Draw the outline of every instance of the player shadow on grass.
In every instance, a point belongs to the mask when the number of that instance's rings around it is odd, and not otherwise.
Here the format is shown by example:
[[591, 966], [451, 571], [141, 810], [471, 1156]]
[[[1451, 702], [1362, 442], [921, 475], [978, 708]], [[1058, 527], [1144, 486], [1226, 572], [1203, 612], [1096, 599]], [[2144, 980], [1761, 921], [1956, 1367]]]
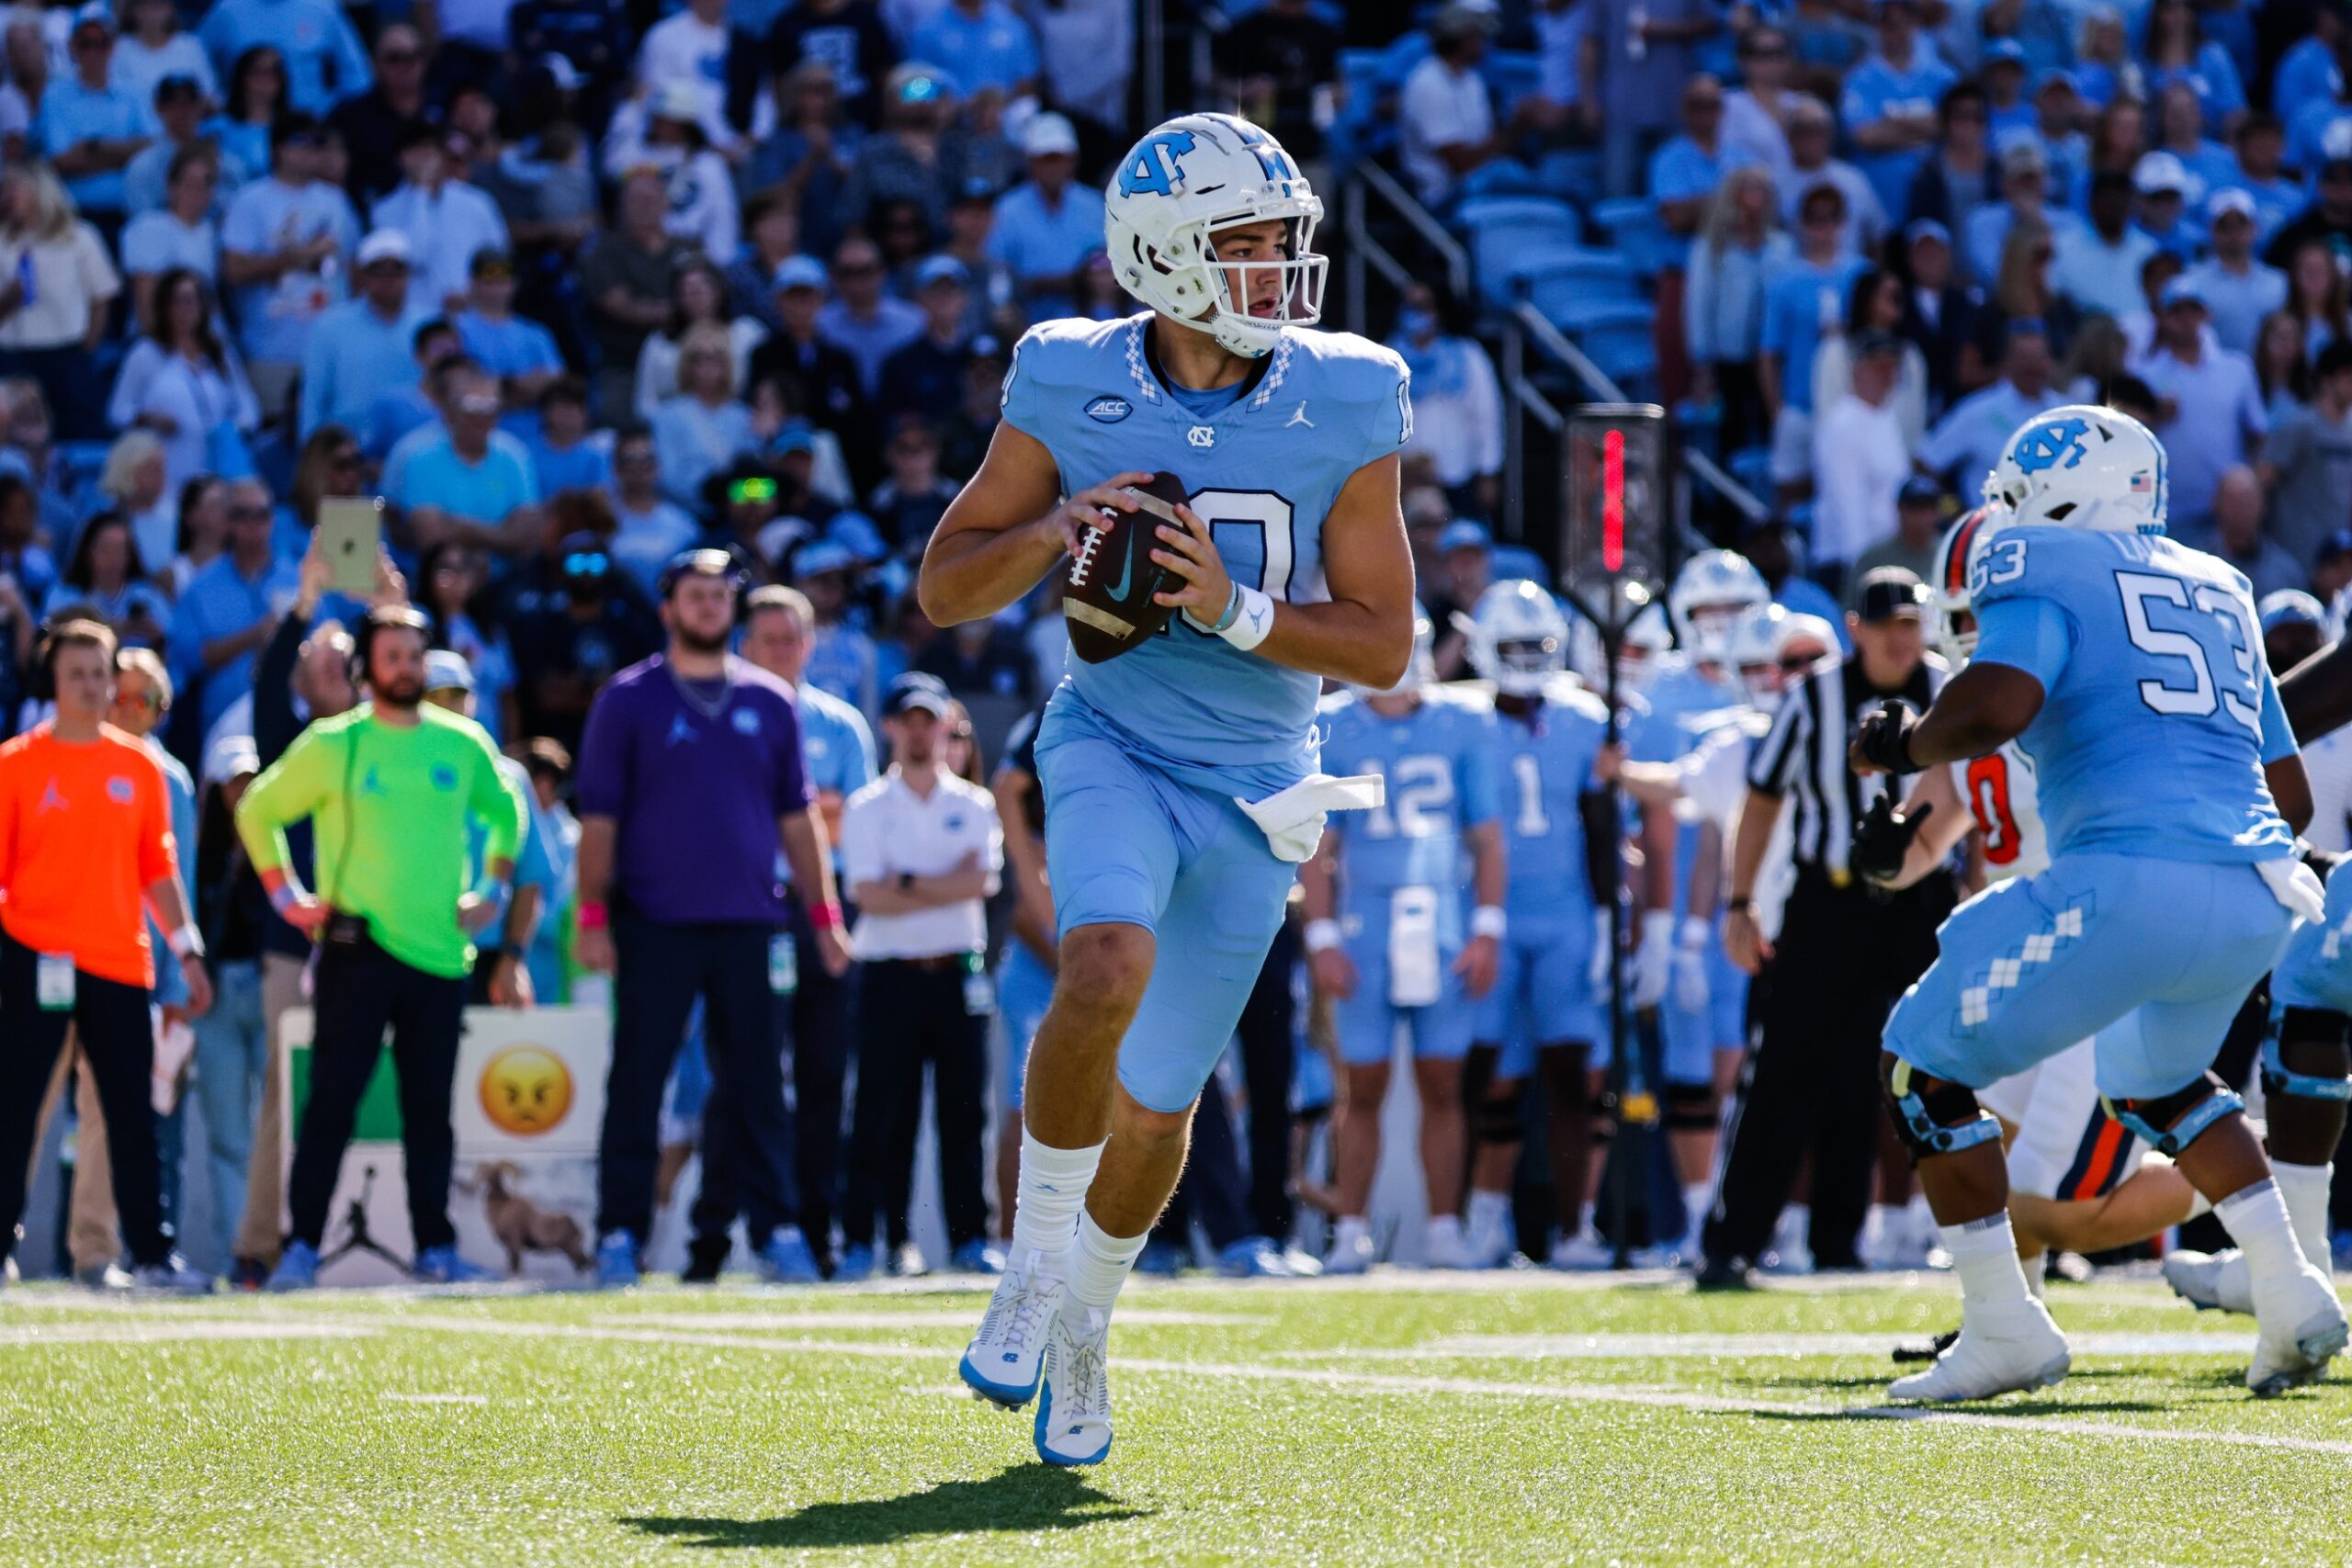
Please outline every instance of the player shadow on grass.
[[978, 1531], [1027, 1531], [1076, 1529], [1148, 1517], [1154, 1510], [1124, 1506], [1073, 1470], [1022, 1464], [983, 1480], [952, 1482], [894, 1497], [814, 1505], [792, 1513], [767, 1518], [624, 1517], [618, 1521], [645, 1534], [673, 1540], [684, 1546], [709, 1549], [759, 1549], [882, 1546], [923, 1537]]

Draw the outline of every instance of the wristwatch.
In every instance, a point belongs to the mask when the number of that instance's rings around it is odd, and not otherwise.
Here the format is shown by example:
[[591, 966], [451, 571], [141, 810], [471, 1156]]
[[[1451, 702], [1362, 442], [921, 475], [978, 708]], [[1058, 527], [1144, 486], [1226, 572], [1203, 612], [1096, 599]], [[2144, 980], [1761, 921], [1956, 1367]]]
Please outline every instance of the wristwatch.
[[898, 878], [898, 887], [903, 893], [911, 891], [916, 880], [915, 874], [909, 872], [901, 872]]
[[1727, 898], [1724, 907], [1726, 914], [1739, 914], [1750, 912], [1751, 908], [1751, 900], [1749, 897], [1736, 896]]

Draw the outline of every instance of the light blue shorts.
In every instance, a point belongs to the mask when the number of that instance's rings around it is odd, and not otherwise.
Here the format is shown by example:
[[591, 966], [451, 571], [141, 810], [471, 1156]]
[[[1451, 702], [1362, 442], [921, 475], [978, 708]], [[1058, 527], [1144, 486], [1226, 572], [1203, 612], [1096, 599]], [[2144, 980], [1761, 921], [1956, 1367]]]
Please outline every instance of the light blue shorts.
[[1659, 1010], [1667, 1082], [1679, 1085], [1707, 1085], [1712, 1083], [1715, 1053], [1744, 1050], [1746, 1036], [1746, 998], [1749, 976], [1730, 962], [1723, 947], [1722, 927], [1719, 919], [1705, 953], [1709, 994], [1706, 1008], [1693, 1011], [1675, 1006], [1671, 991]]
[[1263, 833], [1241, 812], [1232, 796], [1272, 794], [1238, 779], [1227, 794], [1191, 784], [1138, 758], [1080, 711], [1065, 714], [1066, 690], [1049, 709], [1036, 751], [1046, 797], [1047, 863], [1060, 934], [1094, 923], [1132, 924], [1152, 932], [1158, 943], [1153, 973], [1119, 1054], [1119, 1079], [1129, 1094], [1148, 1109], [1179, 1111], [1194, 1100], [1232, 1035], [1282, 920], [1296, 867], [1273, 856]]
[[1408, 1030], [1414, 1059], [1460, 1060], [1471, 1045], [1476, 1010], [1452, 969], [1461, 949], [1454, 943], [1440, 943], [1438, 955], [1443, 978], [1438, 1001], [1425, 1006], [1399, 1007], [1389, 1002], [1388, 933], [1385, 922], [1363, 921], [1361, 930], [1345, 942], [1344, 950], [1355, 970], [1356, 984], [1351, 995], [1332, 1004], [1333, 1021], [1341, 1061], [1351, 1067], [1386, 1065], [1399, 1023]]
[[1017, 1111], [1022, 1108], [1026, 1060], [1031, 1043], [1051, 1001], [1055, 976], [1018, 938], [1008, 941], [996, 976], [998, 1024], [1004, 1033], [1004, 1077], [1001, 1105], [1005, 1111]]
[[2328, 879], [2324, 923], [2299, 925], [2274, 975], [2272, 986], [2274, 1018], [2286, 1008], [2352, 1013], [2352, 867], [2340, 869]]
[[1605, 1005], [1593, 998], [1589, 982], [1594, 931], [1590, 912], [1581, 909], [1557, 919], [1513, 919], [1500, 945], [1497, 981], [1477, 1005], [1476, 1039], [1501, 1046], [1496, 1071], [1498, 1078], [1521, 1078], [1533, 1069], [1536, 1049], [1547, 1045], [1583, 1043], [1605, 1053]]
[[1886, 1049], [1929, 1074], [1978, 1089], [2037, 1065], [2086, 1036], [2096, 1036], [2094, 1077], [2099, 1093], [2114, 1098], [2154, 1098], [2182, 1089], [2206, 1071], [2250, 989], [2280, 957], [2293, 919], [2252, 865], [2166, 861], [2106, 853], [2064, 855], [2041, 875], [1996, 884], [1956, 909], [1939, 931], [1939, 957], [1896, 1006], [1884, 1033]]

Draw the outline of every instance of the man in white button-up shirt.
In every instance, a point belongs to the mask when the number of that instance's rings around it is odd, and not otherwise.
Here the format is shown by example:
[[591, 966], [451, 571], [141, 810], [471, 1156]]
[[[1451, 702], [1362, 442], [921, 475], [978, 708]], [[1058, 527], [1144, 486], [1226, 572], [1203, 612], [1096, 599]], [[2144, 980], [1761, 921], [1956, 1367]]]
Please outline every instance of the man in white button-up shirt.
[[853, 1119], [840, 1280], [867, 1277], [875, 1268], [875, 1221], [879, 1211], [894, 1255], [905, 1259], [910, 1189], [924, 1063], [933, 1068], [943, 1204], [954, 1266], [992, 1273], [1001, 1269], [1001, 1255], [990, 1247], [982, 1172], [989, 1021], [995, 1007], [985, 964], [986, 899], [999, 888], [1003, 835], [990, 794], [950, 773], [941, 762], [951, 698], [935, 678], [911, 673], [895, 682], [884, 705], [884, 728], [894, 761], [885, 775], [850, 796], [842, 812], [843, 877], [860, 911], [853, 943], [861, 962], [859, 1080]]

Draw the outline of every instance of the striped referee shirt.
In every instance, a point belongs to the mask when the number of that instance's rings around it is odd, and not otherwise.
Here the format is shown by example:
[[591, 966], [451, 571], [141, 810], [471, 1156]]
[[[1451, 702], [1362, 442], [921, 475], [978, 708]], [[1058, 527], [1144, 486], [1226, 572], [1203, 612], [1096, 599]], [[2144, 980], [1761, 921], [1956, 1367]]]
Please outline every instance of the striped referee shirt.
[[1898, 689], [1882, 691], [1866, 680], [1859, 654], [1842, 660], [1826, 659], [1803, 679], [1784, 691], [1771, 728], [1752, 753], [1746, 780], [1753, 790], [1777, 797], [1793, 797], [1792, 849], [1799, 871], [1826, 874], [1841, 886], [1849, 879], [1849, 852], [1855, 825], [1887, 784], [1883, 775], [1857, 776], [1847, 763], [1849, 742], [1861, 717], [1888, 697], [1899, 698], [1924, 711], [1947, 678], [1943, 663], [1929, 654]]

